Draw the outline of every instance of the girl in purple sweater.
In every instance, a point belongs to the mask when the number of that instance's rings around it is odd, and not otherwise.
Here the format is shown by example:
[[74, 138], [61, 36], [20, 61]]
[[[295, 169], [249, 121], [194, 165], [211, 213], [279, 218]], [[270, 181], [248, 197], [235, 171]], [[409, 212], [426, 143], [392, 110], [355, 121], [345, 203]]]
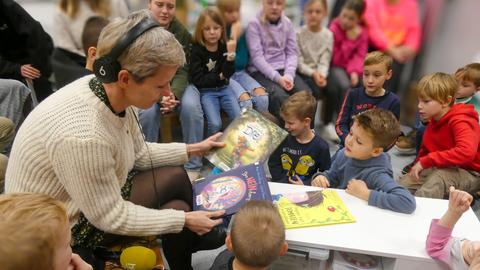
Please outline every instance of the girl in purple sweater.
[[306, 90], [311, 91], [304, 81], [300, 78], [295, 76], [297, 65], [297, 48], [295, 31], [291, 22], [283, 13], [285, 5], [285, 0], [262, 0], [263, 8], [249, 24], [247, 28], [246, 35], [248, 49], [251, 56], [248, 69], [254, 79], [267, 89], [269, 96], [269, 111], [279, 119], [280, 119], [279, 113], [282, 103], [292, 94], [301, 90]]

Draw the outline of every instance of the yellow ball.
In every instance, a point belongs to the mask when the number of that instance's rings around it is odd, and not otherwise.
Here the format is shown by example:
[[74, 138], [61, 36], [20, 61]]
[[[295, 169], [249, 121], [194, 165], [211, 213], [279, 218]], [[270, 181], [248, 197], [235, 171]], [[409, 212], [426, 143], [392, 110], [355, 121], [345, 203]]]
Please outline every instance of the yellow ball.
[[148, 248], [141, 246], [132, 246], [124, 249], [120, 256], [120, 262], [123, 267], [128, 270], [151, 270], [155, 266], [156, 262], [156, 255], [154, 251]]

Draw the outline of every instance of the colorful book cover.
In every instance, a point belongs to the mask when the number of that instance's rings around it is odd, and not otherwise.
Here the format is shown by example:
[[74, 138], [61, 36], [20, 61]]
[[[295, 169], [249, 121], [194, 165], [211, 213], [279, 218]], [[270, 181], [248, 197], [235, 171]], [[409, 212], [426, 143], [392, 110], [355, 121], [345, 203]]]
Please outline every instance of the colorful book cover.
[[206, 156], [209, 161], [217, 167], [225, 171], [238, 167], [242, 165], [247, 165], [256, 162], [264, 162], [285, 138], [289, 134], [277, 125], [266, 118], [255, 110], [248, 108], [244, 108], [241, 115], [232, 121], [230, 125], [225, 130], [219, 141], [225, 142], [226, 146], [222, 148], [216, 148], [213, 152]]
[[274, 202], [278, 208], [286, 229], [299, 228], [303, 227], [318, 226], [355, 222], [355, 219], [338, 195], [335, 190], [325, 189], [326, 190], [299, 192], [272, 195], [272, 197]]
[[193, 210], [204, 210], [209, 211], [226, 210], [225, 215], [230, 215], [236, 213], [241, 206], [247, 201], [254, 200], [267, 200], [272, 201], [271, 194], [268, 186], [268, 182], [262, 164], [255, 163], [248, 165], [239, 167], [235, 169], [222, 173], [214, 175], [210, 175], [204, 178], [197, 180], [193, 183]]

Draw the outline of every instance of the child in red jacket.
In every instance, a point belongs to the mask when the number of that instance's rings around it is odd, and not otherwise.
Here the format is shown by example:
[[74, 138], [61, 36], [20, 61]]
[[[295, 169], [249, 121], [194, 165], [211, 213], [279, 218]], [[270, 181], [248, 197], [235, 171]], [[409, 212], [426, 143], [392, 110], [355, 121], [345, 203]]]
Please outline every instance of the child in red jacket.
[[472, 105], [454, 104], [456, 92], [458, 88], [457, 82], [453, 76], [443, 73], [435, 73], [421, 78], [418, 87], [418, 107], [420, 116], [423, 122], [428, 121], [419, 153], [414, 165], [409, 173], [404, 176], [399, 180], [402, 185], [415, 192], [415, 196], [435, 198], [443, 198], [447, 196], [450, 185], [473, 194], [480, 189], [480, 153], [479, 149], [480, 135], [480, 127], [478, 123], [478, 115]]

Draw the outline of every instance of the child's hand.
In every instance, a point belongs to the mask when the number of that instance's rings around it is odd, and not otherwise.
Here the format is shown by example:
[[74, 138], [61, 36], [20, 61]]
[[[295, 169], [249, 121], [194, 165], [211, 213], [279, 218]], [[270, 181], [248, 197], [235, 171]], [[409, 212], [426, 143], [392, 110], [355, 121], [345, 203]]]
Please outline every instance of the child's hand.
[[370, 193], [370, 191], [367, 186], [365, 182], [363, 180], [353, 179], [349, 181], [349, 182], [346, 189], [346, 192], [354, 196], [364, 200], [368, 201]]
[[325, 87], [327, 83], [326, 78], [323, 76], [318, 72], [314, 72], [312, 75], [313, 78], [316, 85], [320, 87]]
[[358, 85], [359, 81], [359, 75], [356, 73], [354, 72], [350, 74], [350, 82], [352, 87], [354, 87]]
[[20, 70], [22, 77], [29, 79], [36, 79], [40, 77], [41, 76], [41, 72], [30, 64], [25, 64], [20, 67]]
[[418, 182], [420, 182], [420, 177], [419, 175], [423, 168], [420, 161], [417, 161], [413, 167], [411, 168], [410, 175]]
[[398, 47], [399, 52], [402, 56], [403, 61], [406, 62], [414, 58], [416, 54], [414, 50], [407, 46], [403, 45]]
[[300, 179], [298, 175], [294, 175], [294, 179], [291, 178], [293, 177], [289, 177], [288, 179], [290, 183], [298, 185], [304, 185], [303, 181]]
[[238, 40], [240, 37], [242, 33], [242, 26], [240, 20], [241, 19], [239, 19], [231, 25], [231, 38]]
[[452, 211], [460, 215], [461, 215], [468, 210], [473, 199], [473, 198], [470, 194], [466, 192], [461, 190], [457, 190], [452, 186], [450, 187], [449, 200], [449, 211]]
[[169, 93], [171, 94], [168, 96], [162, 96], [162, 98], [161, 103], [160, 101], [161, 106], [160, 110], [162, 114], [165, 114], [171, 112], [179, 103], [178, 99], [177, 101], [173, 93]]
[[401, 50], [396, 46], [392, 46], [386, 50], [387, 54], [388, 54], [396, 61], [400, 63], [404, 63], [405, 61], [404, 56]]
[[235, 53], [236, 49], [237, 41], [234, 39], [229, 39], [226, 44], [227, 48], [227, 52], [230, 53]]
[[327, 188], [331, 186], [330, 185], [328, 180], [325, 176], [321, 175], [319, 175], [312, 180], [311, 185], [314, 186], [323, 188]]
[[283, 87], [286, 91], [289, 91], [293, 89], [293, 82], [287, 77], [286, 76], [281, 76], [278, 83]]

